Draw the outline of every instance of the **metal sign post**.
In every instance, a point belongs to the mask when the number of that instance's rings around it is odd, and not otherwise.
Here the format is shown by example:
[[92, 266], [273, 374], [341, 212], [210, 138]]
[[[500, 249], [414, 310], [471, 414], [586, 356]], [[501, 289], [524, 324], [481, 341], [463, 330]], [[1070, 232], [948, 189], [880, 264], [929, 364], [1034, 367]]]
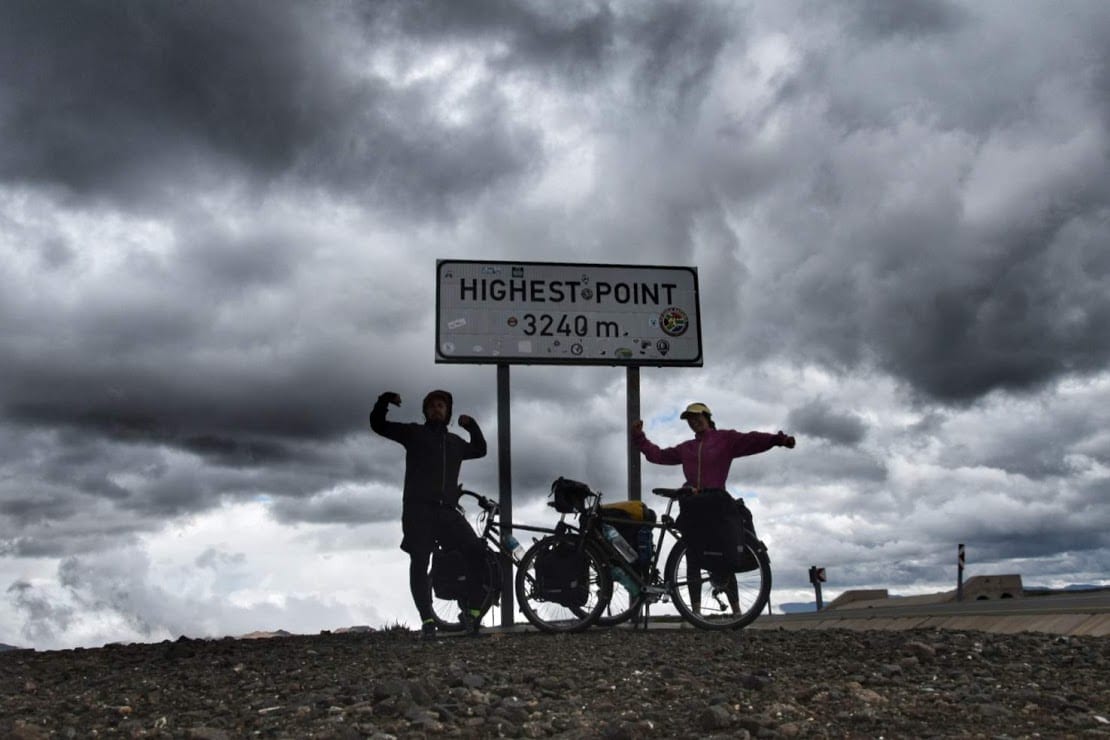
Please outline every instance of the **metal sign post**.
[[811, 566], [809, 570], [809, 579], [815, 590], [816, 610], [820, 612], [823, 608], [822, 590], [821, 584], [826, 581], [826, 575], [825, 568], [820, 568], [816, 566]]
[[[626, 404], [627, 428], [630, 430], [633, 423], [640, 419], [639, 367], [627, 367], [626, 376]], [[631, 444], [631, 434], [628, 433], [629, 443], [627, 451], [628, 471], [628, 500], [633, 501], [642, 500], [641, 489], [640, 451]]]
[[[498, 430], [499, 501], [502, 526], [502, 535], [505, 539], [512, 534], [511, 440], [510, 399], [510, 369], [508, 364], [498, 364], [497, 369]], [[511, 559], [503, 555], [502, 562], [503, 572], [511, 576], [502, 580], [501, 610], [501, 621], [504, 626], [511, 625], [514, 620], [514, 597]]]
[[963, 543], [959, 543], [958, 546], [958, 563], [957, 586], [957, 601], [963, 602], [963, 578], [965, 562], [965, 547]]
[[[504, 532], [510, 532], [512, 523], [509, 391], [509, 364], [611, 365], [627, 367], [627, 437], [631, 440], [631, 425], [640, 415], [639, 374], [640, 366], [701, 366], [703, 362], [697, 270], [693, 267], [459, 260], [439, 259], [436, 266], [436, 310], [435, 363], [497, 364], [498, 408], [499, 495]], [[640, 500], [640, 454], [628, 444], [628, 499]], [[510, 568], [502, 590], [502, 625], [512, 625], [515, 612]]]

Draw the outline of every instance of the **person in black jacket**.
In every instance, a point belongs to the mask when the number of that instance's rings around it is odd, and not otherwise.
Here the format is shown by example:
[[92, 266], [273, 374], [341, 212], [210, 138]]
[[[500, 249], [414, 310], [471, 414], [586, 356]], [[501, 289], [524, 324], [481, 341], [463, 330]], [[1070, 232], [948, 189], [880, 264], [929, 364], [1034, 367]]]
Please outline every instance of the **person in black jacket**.
[[462, 460], [485, 457], [487, 446], [479, 426], [470, 416], [460, 415], [458, 422], [470, 435], [469, 442], [448, 431], [453, 402], [451, 394], [442, 390], [433, 390], [423, 400], [424, 423], [399, 423], [386, 420], [388, 405], [401, 405], [401, 397], [395, 392], [381, 393], [370, 414], [370, 426], [375, 432], [404, 446], [406, 454], [402, 518], [403, 539], [400, 547], [410, 555], [410, 588], [414, 602], [422, 620], [422, 633], [427, 637], [435, 636], [435, 622], [432, 611], [429, 566], [430, 557], [437, 544], [444, 548], [461, 550], [467, 560], [468, 586], [467, 603], [462, 610], [463, 623], [469, 633], [477, 635], [479, 608], [484, 595], [485, 543], [471, 527], [458, 507], [459, 489], [458, 478]]

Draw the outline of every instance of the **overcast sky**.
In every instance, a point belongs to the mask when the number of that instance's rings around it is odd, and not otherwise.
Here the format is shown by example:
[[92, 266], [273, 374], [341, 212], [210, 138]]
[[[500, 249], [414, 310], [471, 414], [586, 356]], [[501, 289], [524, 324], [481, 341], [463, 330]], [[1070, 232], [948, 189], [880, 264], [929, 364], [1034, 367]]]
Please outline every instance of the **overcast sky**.
[[[1021, 573], [1027, 585], [1110, 584], [1110, 165], [1110, 3], [968, 0], [701, 2], [367, 2], [3, 0], [0, 4], [0, 419], [0, 642], [39, 649], [277, 629], [305, 632], [362, 624], [415, 623], [399, 530], [402, 448], [369, 432], [366, 414], [380, 391], [398, 391], [406, 401], [392, 418], [417, 421], [423, 393], [441, 386], [497, 440], [496, 369], [434, 363], [435, 259], [444, 258], [694, 266], [699, 274], [705, 366], [641, 371], [641, 408], [652, 440], [673, 445], [689, 434], [676, 414], [691, 400], [709, 404], [720, 427], [795, 433], [799, 444], [735, 462], [730, 486], [750, 504], [775, 566], [775, 603], [812, 600], [807, 567], [827, 567], [826, 599], [848, 588], [887, 588], [905, 594], [954, 588], [956, 543], [967, 543], [967, 575]], [[518, 518], [551, 521], [541, 502], [555, 476], [577, 477], [619, 499], [626, 490], [625, 372], [622, 368], [512, 368], [513, 500]], [[467, 486], [495, 495], [498, 455], [463, 466]], [[679, 470], [644, 464], [644, 486], [681, 484]]]

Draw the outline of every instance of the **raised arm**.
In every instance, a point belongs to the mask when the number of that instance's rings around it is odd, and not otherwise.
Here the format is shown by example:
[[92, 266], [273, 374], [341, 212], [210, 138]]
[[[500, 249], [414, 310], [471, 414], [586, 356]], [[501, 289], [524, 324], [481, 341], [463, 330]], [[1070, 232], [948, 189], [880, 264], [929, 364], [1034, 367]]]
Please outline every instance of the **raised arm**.
[[403, 443], [403, 434], [404, 424], [388, 421], [386, 417], [389, 404], [400, 406], [401, 398], [396, 392], [384, 392], [379, 396], [370, 413], [369, 418], [371, 429], [382, 436]]
[[662, 449], [649, 440], [643, 431], [643, 420], [636, 420], [632, 426], [632, 444], [638, 448], [650, 463], [665, 465], [678, 465], [682, 463], [681, 457], [677, 447], [673, 447]]
[[459, 425], [469, 433], [470, 440], [463, 454], [463, 459], [474, 459], [484, 457], [487, 452], [487, 443], [478, 424], [471, 416], [463, 414], [458, 417]]

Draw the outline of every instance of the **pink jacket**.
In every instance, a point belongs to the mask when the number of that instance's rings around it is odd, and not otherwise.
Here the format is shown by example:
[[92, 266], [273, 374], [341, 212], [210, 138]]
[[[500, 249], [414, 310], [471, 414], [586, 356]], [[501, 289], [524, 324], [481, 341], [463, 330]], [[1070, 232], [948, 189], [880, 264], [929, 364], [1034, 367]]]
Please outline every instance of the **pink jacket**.
[[687, 485], [700, 489], [725, 489], [731, 462], [735, 458], [761, 453], [779, 444], [779, 437], [775, 434], [759, 432], [740, 432], [733, 430], [708, 429], [689, 440], [673, 447], [662, 449], [648, 440], [643, 432], [633, 435], [633, 442], [651, 463], [665, 465], [682, 465]]

